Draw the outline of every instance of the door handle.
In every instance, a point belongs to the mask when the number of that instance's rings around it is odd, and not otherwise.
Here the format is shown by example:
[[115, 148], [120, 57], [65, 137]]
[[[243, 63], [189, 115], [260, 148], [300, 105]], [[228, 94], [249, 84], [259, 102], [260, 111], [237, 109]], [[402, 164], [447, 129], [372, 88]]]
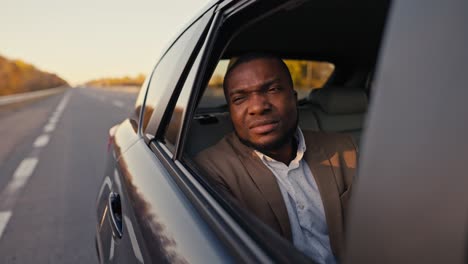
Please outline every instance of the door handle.
[[122, 236], [122, 216], [121, 203], [120, 196], [118, 193], [112, 192], [109, 194], [108, 203], [108, 209], [109, 219], [113, 235], [115, 237], [120, 239]]

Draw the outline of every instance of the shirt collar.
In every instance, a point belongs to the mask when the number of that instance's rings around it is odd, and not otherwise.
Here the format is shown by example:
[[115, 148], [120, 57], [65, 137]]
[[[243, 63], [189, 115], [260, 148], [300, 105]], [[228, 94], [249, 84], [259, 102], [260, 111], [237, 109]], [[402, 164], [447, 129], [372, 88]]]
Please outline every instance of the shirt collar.
[[[294, 136], [298, 145], [296, 155], [294, 159], [290, 162], [290, 166], [296, 164], [298, 165], [299, 163], [302, 159], [306, 150], [305, 140], [302, 132], [300, 128], [298, 126], [297, 128]], [[272, 158], [256, 150], [254, 150], [255, 154], [263, 161], [268, 163], [269, 165], [273, 165], [280, 162], [275, 160]]]

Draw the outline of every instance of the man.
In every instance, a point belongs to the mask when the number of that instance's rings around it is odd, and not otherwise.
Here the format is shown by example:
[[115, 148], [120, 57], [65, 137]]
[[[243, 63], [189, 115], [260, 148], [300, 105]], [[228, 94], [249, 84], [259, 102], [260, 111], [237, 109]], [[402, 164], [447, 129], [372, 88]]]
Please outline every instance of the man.
[[224, 80], [224, 90], [235, 132], [226, 136], [215, 145], [201, 152], [196, 158], [199, 165], [203, 168], [219, 190], [234, 199], [240, 206], [244, 207], [285, 238], [293, 242], [296, 247], [319, 263], [334, 263], [342, 255], [344, 236], [344, 219], [353, 177], [356, 167], [356, 148], [351, 138], [344, 135], [302, 131], [298, 126], [297, 97], [288, 68], [281, 59], [266, 54], [248, 54], [241, 57], [229, 68]]

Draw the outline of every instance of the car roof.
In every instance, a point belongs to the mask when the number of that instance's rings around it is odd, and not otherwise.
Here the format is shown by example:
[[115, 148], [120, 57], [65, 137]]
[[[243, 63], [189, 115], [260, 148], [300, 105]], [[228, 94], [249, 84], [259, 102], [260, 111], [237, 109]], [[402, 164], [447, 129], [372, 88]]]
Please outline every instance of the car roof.
[[384, 25], [389, 6], [389, 0], [377, 1], [309, 1], [296, 8], [290, 9], [286, 8], [249, 27], [233, 39], [225, 53], [224, 57], [230, 57], [251, 51], [258, 51], [276, 54], [284, 58], [304, 58], [329, 61], [340, 64], [349, 64], [363, 66], [367, 68], [372, 67], [376, 60], [383, 32]]

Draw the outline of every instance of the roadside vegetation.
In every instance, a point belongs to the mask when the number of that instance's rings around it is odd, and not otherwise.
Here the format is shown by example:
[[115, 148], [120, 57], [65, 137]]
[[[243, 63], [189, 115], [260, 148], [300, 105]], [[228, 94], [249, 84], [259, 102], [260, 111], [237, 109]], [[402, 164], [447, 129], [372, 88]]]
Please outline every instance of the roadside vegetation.
[[36, 67], [21, 60], [11, 60], [0, 55], [0, 96], [28, 92], [57, 87], [62, 86], [68, 86], [67, 82], [55, 74], [42, 71], [36, 68]]

